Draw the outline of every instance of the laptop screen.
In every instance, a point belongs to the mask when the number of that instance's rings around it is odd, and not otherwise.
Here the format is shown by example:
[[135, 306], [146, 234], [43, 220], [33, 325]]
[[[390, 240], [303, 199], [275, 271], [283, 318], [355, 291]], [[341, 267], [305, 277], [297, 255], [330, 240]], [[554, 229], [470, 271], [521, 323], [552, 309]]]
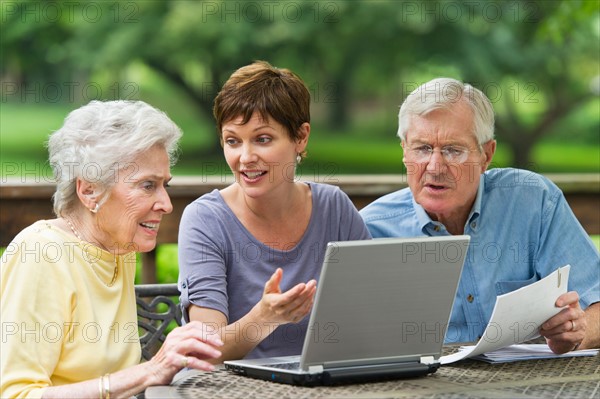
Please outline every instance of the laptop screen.
[[440, 355], [469, 240], [469, 236], [446, 236], [442, 237], [400, 238], [337, 242], [329, 243], [304, 344], [300, 367], [305, 370], [313, 364], [333, 367], [384, 363], [396, 361], [417, 361], [424, 356], [433, 356], [437, 362]]

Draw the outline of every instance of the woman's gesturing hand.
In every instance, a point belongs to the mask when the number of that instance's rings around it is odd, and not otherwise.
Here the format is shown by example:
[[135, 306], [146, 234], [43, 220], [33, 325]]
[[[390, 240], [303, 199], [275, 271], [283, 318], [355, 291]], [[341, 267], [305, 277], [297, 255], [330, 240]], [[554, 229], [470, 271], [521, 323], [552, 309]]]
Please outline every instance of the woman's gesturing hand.
[[313, 304], [316, 290], [316, 280], [311, 280], [307, 283], [300, 283], [283, 293], [281, 291], [280, 285], [283, 274], [282, 268], [278, 268], [265, 285], [263, 295], [260, 303], [261, 311], [265, 320], [280, 323], [297, 323], [309, 314]]

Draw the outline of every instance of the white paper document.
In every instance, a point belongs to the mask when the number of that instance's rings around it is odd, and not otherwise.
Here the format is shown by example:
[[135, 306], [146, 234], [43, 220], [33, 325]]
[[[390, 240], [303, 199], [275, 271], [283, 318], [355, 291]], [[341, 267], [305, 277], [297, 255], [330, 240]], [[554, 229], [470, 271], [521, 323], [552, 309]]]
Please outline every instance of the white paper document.
[[[549, 348], [547, 344], [517, 344], [490, 352], [474, 356], [473, 359], [481, 360], [490, 363], [503, 363], [516, 361], [542, 359], [546, 359], [568, 357], [595, 356], [598, 355], [599, 349], [591, 349], [574, 351], [563, 354], [556, 354]], [[463, 347], [464, 350], [470, 350], [472, 347]]]
[[509, 293], [497, 296], [496, 302], [489, 322], [483, 335], [476, 345], [447, 356], [442, 356], [440, 360], [441, 364], [448, 364], [468, 357], [472, 357], [533, 339], [539, 336], [539, 328], [547, 320], [560, 312], [561, 308], [556, 308], [555, 303], [559, 296], [567, 292], [570, 265], [565, 265], [543, 279]]

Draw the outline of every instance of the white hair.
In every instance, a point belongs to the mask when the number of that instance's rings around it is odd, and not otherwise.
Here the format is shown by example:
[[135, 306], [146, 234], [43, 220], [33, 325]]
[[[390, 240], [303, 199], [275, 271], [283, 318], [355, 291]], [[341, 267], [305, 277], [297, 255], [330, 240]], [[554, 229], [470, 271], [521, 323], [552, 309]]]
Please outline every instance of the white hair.
[[411, 116], [421, 116], [440, 108], [448, 108], [460, 101], [465, 101], [473, 111], [474, 119], [473, 133], [480, 145], [494, 139], [494, 111], [490, 101], [483, 92], [472, 86], [451, 78], [436, 78], [420, 86], [408, 95], [400, 108], [399, 119], [398, 137], [405, 142]]
[[179, 140], [182, 133], [175, 123], [163, 112], [141, 101], [93, 101], [71, 112], [65, 119], [63, 126], [48, 137], [49, 160], [56, 183], [56, 191], [53, 197], [54, 211], [58, 217], [74, 209], [77, 203], [76, 184], [77, 178], [96, 184], [99, 194], [109, 192], [116, 182], [118, 172], [140, 154], [158, 144], [167, 151], [172, 166], [176, 160]]

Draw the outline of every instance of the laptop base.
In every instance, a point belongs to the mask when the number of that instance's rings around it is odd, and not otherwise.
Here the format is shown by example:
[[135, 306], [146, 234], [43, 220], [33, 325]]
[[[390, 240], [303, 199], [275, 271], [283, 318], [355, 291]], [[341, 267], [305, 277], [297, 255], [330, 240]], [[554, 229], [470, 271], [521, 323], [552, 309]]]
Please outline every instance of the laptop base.
[[387, 367], [376, 367], [371, 370], [367, 370], [363, 367], [354, 369], [346, 367], [337, 369], [330, 369], [317, 374], [303, 373], [292, 373], [275, 370], [270, 370], [257, 368], [247, 369], [238, 365], [225, 364], [226, 369], [238, 375], [279, 383], [304, 386], [308, 387], [315, 386], [326, 386], [351, 384], [390, 380], [396, 379], [422, 377], [436, 372], [439, 367], [439, 363], [426, 365], [424, 364], [417, 367], [413, 364], [410, 368], [405, 365], [391, 365]]

